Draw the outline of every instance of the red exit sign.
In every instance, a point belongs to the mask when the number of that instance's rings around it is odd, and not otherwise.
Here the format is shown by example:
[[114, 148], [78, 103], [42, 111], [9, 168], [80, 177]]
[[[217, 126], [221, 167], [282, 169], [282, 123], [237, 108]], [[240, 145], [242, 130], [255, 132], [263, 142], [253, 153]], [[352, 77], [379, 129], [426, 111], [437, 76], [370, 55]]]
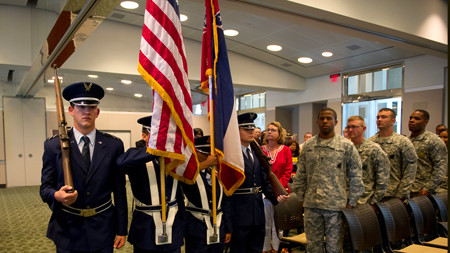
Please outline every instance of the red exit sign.
[[332, 82], [336, 82], [340, 76], [340, 72], [339, 74], [335, 74], [331, 75], [330, 76]]

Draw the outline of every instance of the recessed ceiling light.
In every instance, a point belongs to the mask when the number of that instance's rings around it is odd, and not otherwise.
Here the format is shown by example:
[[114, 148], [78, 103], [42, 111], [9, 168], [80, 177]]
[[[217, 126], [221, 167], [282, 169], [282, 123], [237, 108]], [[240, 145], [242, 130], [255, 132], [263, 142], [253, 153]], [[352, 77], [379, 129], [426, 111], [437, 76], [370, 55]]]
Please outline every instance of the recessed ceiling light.
[[180, 14], [180, 21], [183, 22], [187, 20], [188, 18], [186, 15], [182, 14]]
[[106, 88], [106, 90], [111, 91], [115, 89], [111, 87], [107, 87], [109, 88]]
[[385, 71], [389, 70], [389, 68], [384, 68], [381, 70]]
[[298, 58], [298, 61], [301, 63], [311, 63], [313, 60], [311, 58], [307, 57], [302, 57]]
[[131, 84], [133, 82], [129, 80], [121, 80], [121, 83], [127, 84]]
[[50, 79], [46, 81], [49, 83], [54, 83], [54, 79]]
[[88, 75], [88, 77], [93, 78], [98, 78], [98, 75]]
[[236, 36], [240, 33], [238, 31], [230, 29], [226, 29], [228, 30], [224, 30], [224, 34], [227, 36]]
[[268, 45], [267, 48], [269, 51], [278, 51], [282, 50], [282, 47], [278, 45]]
[[333, 54], [332, 52], [324, 52], [323, 51], [322, 56], [326, 57], [330, 57], [334, 55]]
[[134, 95], [134, 96], [139, 98], [143, 96], [142, 94], [137, 93], [135, 94]]
[[122, 1], [120, 4], [123, 8], [128, 9], [135, 9], [139, 7], [139, 4], [133, 1]]

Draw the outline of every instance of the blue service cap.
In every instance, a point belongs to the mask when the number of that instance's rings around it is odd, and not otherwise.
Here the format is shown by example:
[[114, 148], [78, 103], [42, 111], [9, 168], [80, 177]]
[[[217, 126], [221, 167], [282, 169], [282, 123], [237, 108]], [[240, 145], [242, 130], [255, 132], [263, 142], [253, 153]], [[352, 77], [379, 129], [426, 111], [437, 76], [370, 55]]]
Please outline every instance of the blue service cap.
[[208, 135], [209, 136], [198, 137], [194, 139], [194, 144], [196, 149], [203, 153], [211, 154], [210, 136]]
[[79, 83], [74, 83], [68, 86], [63, 90], [62, 94], [64, 98], [71, 103], [81, 106], [93, 106], [99, 104], [100, 100], [104, 97], [104, 91], [102, 87], [97, 84], [93, 83], [85, 82], [77, 82]]
[[152, 116], [145, 116], [147, 117], [143, 117], [137, 120], [138, 121], [136, 122], [140, 124], [144, 126], [142, 127], [145, 128], [149, 130], [149, 132], [151, 128], [151, 124]]
[[248, 113], [246, 113], [238, 115], [238, 126], [241, 128], [249, 129], [253, 129], [256, 127], [254, 121], [257, 117], [257, 114], [252, 112]]

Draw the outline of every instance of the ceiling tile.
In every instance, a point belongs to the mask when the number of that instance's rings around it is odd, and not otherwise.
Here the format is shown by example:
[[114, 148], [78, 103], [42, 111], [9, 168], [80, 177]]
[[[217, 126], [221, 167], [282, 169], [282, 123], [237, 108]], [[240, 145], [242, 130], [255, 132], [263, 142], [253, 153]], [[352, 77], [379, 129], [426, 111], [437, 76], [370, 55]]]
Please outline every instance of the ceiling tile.
[[285, 27], [276, 24], [271, 22], [263, 18], [253, 15], [247, 14], [243, 12], [234, 11], [230, 13], [225, 17], [222, 17], [224, 29], [233, 29], [239, 31], [239, 33], [248, 33], [253, 34], [257, 36], [265, 36], [274, 33]]
[[357, 56], [353, 57], [352, 59], [358, 60], [362, 62], [366, 65], [372, 65], [390, 61], [395, 60], [395, 58], [387, 54], [382, 51], [375, 51], [377, 52], [373, 52]]
[[348, 37], [348, 36], [317, 29], [297, 24], [295, 24], [290, 26], [287, 28], [298, 33], [313, 39], [319, 41], [323, 44], [328, 45], [334, 44], [348, 40], [352, 39], [352, 37]]
[[274, 41], [278, 44], [283, 46], [284, 45], [292, 48], [301, 52], [305, 52], [325, 46], [324, 44], [315, 40], [309, 38], [300, 34], [296, 33], [291, 30], [285, 29], [284, 29], [269, 35], [271, 36], [264, 36]]
[[241, 54], [242, 54], [264, 62], [271, 62], [279, 60], [279, 57], [270, 54], [258, 49], [246, 45], [242, 45], [238, 47], [236, 47], [232, 50], [228, 50]]

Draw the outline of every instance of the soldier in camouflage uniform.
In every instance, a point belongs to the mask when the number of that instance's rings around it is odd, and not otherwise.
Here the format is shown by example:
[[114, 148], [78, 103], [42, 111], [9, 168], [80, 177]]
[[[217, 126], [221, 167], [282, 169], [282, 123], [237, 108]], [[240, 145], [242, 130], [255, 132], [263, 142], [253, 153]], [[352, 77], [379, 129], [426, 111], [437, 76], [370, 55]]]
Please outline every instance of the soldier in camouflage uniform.
[[446, 172], [447, 164], [447, 150], [443, 141], [435, 134], [425, 130], [427, 124], [429, 120], [429, 113], [424, 110], [416, 110], [411, 114], [408, 127], [411, 133], [408, 138], [413, 143], [418, 157], [417, 166], [417, 171], [414, 183], [413, 183], [410, 194], [411, 198], [421, 195], [429, 196], [430, 194], [434, 194], [438, 192], [439, 186]]
[[[444, 177], [439, 187], [438, 193], [448, 192], [448, 167], [447, 165], [444, 175]], [[444, 142], [446, 147], [446, 152], [445, 156], [447, 157], [448, 160], [448, 130], [446, 129], [444, 129], [440, 131], [439, 136]]]
[[350, 116], [347, 121], [347, 125], [348, 135], [358, 151], [362, 162], [362, 177], [365, 189], [363, 194], [358, 201], [358, 206], [367, 203], [373, 205], [377, 202], [381, 201], [388, 187], [389, 177], [389, 160], [386, 153], [381, 148], [379, 145], [371, 141], [364, 139], [364, 134], [366, 127], [364, 119], [359, 116]]
[[385, 192], [385, 196], [381, 201], [386, 201], [393, 198], [399, 198], [402, 200], [409, 198], [409, 192], [415, 178], [417, 167], [416, 163], [417, 157], [414, 147], [410, 141], [405, 137], [393, 131], [393, 126], [395, 122], [396, 113], [392, 109], [386, 108], [381, 108], [377, 116], [377, 127], [379, 128], [379, 132], [368, 139], [368, 140], [378, 143], [387, 154], [390, 162], [390, 178], [387, 191]]
[[[308, 252], [323, 252], [324, 234], [326, 238], [326, 252], [343, 252], [344, 218], [340, 208], [351, 208], [356, 206], [359, 198], [364, 193], [364, 188], [362, 180], [361, 163], [357, 150], [349, 140], [335, 133], [334, 128], [337, 122], [335, 111], [327, 107], [320, 111], [317, 123], [320, 130], [320, 134], [311, 138], [305, 142], [300, 160], [299, 165], [292, 188], [297, 194], [305, 209], [305, 230], [308, 243], [307, 248]], [[349, 194], [347, 194], [347, 180], [349, 184]]]

